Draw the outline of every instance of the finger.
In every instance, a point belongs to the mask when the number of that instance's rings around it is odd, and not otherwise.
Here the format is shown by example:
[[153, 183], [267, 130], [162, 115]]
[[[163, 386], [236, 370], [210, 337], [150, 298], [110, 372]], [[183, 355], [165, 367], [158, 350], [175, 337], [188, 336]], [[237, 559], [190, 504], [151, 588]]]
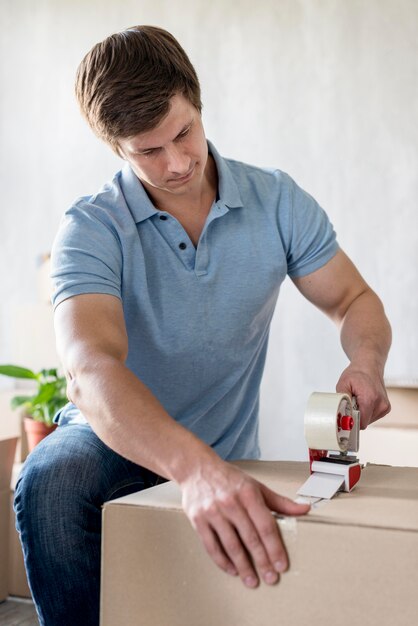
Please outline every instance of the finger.
[[247, 587], [254, 588], [258, 586], [259, 581], [257, 573], [251, 562], [249, 555], [235, 527], [226, 519], [220, 515], [215, 519], [211, 520], [212, 527], [219, 539], [222, 545], [224, 551], [236, 569], [242, 581]]
[[383, 401], [378, 397], [369, 398], [361, 397], [357, 397], [358, 406], [360, 413], [361, 430], [367, 429], [367, 426], [384, 416], [388, 410], [388, 404]]
[[286, 515], [295, 516], [304, 515], [309, 512], [310, 508], [311, 508], [309, 504], [304, 504], [295, 502], [291, 499], [276, 493], [265, 485], [261, 484], [261, 490], [267, 507], [272, 511]]
[[257, 489], [255, 492], [252, 485], [247, 489], [241, 489], [241, 499], [255, 528], [257, 534], [264, 548], [268, 565], [266, 570], [266, 560], [256, 560], [253, 554], [254, 550], [250, 551], [257, 565], [258, 570], [262, 573], [264, 580], [272, 579], [271, 572], [283, 572], [290, 566], [285, 546], [276, 521], [272, 516], [271, 511], [292, 515], [301, 515], [309, 512], [310, 506], [306, 504], [299, 504], [277, 494], [261, 483], [257, 483]]
[[288, 560], [286, 550], [277, 524], [269, 510], [263, 504], [263, 509], [256, 510], [255, 508], [249, 509], [249, 514], [251, 522], [251, 526], [243, 531], [239, 530], [243, 537], [243, 540], [248, 547], [253, 560], [260, 575], [266, 583], [273, 584], [277, 582], [278, 578], [278, 574], [284, 572], [288, 566]]
[[336, 391], [342, 393], [347, 393], [352, 396], [356, 397], [360, 412], [361, 422], [361, 429], [363, 430], [370, 424], [387, 414], [390, 410], [390, 404], [383, 381], [364, 376], [351, 378], [347, 380], [343, 373], [336, 387]]
[[368, 425], [377, 421], [388, 414], [391, 410], [391, 406], [389, 404], [389, 407], [386, 406], [378, 409], [372, 416], [369, 421]]
[[278, 528], [270, 512], [266, 507], [264, 503], [260, 499], [260, 506], [253, 506], [246, 510], [237, 506], [236, 514], [236, 518], [232, 520], [240, 538], [248, 553], [251, 558], [256, 570], [262, 579], [268, 584], [273, 584], [277, 582], [278, 578], [278, 571], [283, 571], [286, 560], [286, 556]]
[[[288, 565], [287, 554], [279, 530], [278, 526], [265, 502], [261, 489], [262, 485], [254, 481], [240, 489], [240, 501], [230, 502], [226, 513], [234, 525], [260, 576], [267, 584], [273, 584], [277, 582], [279, 573], [285, 571]], [[303, 511], [297, 512], [305, 512], [306, 507], [302, 507]]]
[[224, 550], [217, 534], [207, 523], [196, 519], [193, 525], [196, 531], [197, 531], [208, 554], [219, 568], [232, 576], [236, 576], [238, 572], [232, 561], [227, 555]]
[[[266, 560], [262, 561], [260, 560], [256, 561], [258, 568], [266, 582], [276, 582], [277, 578], [277, 574], [273, 580], [272, 572], [277, 573], [281, 573], [287, 570], [289, 564], [286, 549], [277, 523], [270, 511], [271, 506], [267, 503], [267, 499], [262, 501], [262, 506], [258, 507], [253, 506], [248, 508], [248, 512], [257, 534], [263, 547]], [[272, 492], [273, 495], [277, 495]]]
[[288, 569], [289, 565], [289, 560], [284, 541], [281, 536], [280, 530], [276, 521], [270, 511], [292, 516], [303, 515], [309, 512], [310, 508], [310, 504], [299, 504], [288, 498], [279, 495], [264, 485], [260, 486], [265, 503], [269, 510], [267, 517], [264, 517], [258, 521], [254, 520], [266, 549], [269, 559], [273, 564], [276, 571], [282, 573]]
[[[385, 416], [391, 411], [391, 407], [389, 399], [385, 391], [383, 395], [378, 397], [373, 408], [373, 409], [369, 423], [372, 423]], [[360, 413], [361, 415], [361, 408]]]

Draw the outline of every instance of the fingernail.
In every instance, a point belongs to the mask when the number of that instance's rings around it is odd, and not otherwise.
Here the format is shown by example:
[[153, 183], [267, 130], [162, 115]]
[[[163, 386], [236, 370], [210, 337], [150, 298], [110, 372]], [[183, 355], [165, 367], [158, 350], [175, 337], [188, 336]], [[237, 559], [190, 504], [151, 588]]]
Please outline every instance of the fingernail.
[[231, 576], [235, 576], [237, 575], [237, 571], [233, 566], [229, 566], [227, 569], [227, 573], [231, 575]]
[[276, 561], [274, 565], [276, 571], [280, 573], [284, 572], [286, 569], [286, 564], [284, 561], [280, 560], [278, 561]]
[[264, 579], [267, 584], [273, 584], [277, 581], [278, 577], [278, 575], [277, 573], [272, 571], [269, 571], [264, 574]]
[[245, 585], [248, 587], [253, 588], [257, 586], [258, 584], [258, 582], [256, 578], [252, 576], [247, 576], [244, 580]]

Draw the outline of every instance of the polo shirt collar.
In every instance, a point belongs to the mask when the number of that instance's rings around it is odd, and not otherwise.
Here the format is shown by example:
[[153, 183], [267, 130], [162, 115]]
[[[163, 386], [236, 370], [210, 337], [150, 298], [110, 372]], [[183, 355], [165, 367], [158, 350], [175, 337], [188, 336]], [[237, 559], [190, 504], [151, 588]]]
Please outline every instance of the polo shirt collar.
[[243, 203], [241, 197], [238, 186], [226, 161], [221, 156], [210, 141], [208, 140], [209, 153], [213, 156], [217, 168], [218, 178], [218, 197], [220, 202], [228, 208], [235, 208], [242, 207]]
[[[136, 223], [141, 222], [158, 213], [158, 209], [154, 206], [145, 189], [132, 169], [128, 162], [121, 170], [120, 184], [123, 194]], [[218, 201], [229, 209], [234, 208], [242, 207], [243, 205], [237, 184], [227, 164], [209, 140], [208, 143], [209, 153], [213, 156], [217, 168], [218, 178]]]
[[126, 163], [121, 172], [120, 183], [123, 194], [136, 223], [142, 222], [158, 212], [158, 211], [151, 201], [145, 189], [136, 175], [133, 171], [129, 163]]

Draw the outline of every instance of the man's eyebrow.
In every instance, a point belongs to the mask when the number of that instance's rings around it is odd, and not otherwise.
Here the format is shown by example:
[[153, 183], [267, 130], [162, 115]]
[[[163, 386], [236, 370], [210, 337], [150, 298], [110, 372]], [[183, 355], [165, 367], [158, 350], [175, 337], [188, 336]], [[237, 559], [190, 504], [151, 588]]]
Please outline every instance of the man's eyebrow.
[[[183, 134], [190, 129], [193, 124], [194, 120], [192, 119], [190, 122], [186, 123], [176, 136], [174, 139], [174, 141], [180, 137]], [[159, 148], [160, 146], [158, 147], [151, 147], [137, 148], [132, 151], [133, 154], [140, 154], [144, 152], [155, 150]]]

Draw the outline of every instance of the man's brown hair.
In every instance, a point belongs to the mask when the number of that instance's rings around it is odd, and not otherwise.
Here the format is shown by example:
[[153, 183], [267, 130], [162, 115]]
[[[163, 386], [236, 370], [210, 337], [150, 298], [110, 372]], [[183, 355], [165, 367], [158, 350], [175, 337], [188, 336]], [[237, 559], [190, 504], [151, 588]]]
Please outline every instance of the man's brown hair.
[[202, 107], [199, 81], [195, 71], [186, 53], [173, 36], [163, 29], [151, 26], [135, 26], [114, 34], [94, 46], [86, 55], [78, 67], [76, 79], [76, 96], [83, 114], [94, 132], [118, 153], [118, 138], [126, 138], [155, 128], [169, 112], [170, 100], [177, 92], [183, 94], [200, 113]]

